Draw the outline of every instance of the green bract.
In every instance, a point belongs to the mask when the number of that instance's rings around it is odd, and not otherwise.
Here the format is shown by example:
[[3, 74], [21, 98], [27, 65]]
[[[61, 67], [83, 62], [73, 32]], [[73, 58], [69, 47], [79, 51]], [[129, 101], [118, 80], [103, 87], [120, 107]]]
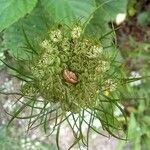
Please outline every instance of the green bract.
[[[21, 93], [14, 93], [20, 96], [17, 101], [22, 104], [19, 109], [14, 112], [14, 114], [10, 114], [12, 117], [9, 124], [16, 118], [21, 119], [29, 119], [28, 130], [42, 125], [46, 134], [49, 130], [51, 135], [56, 129], [56, 143], [59, 150], [59, 134], [62, 123], [66, 121], [71, 128], [75, 139], [74, 143], [70, 146], [70, 150], [74, 145], [82, 143], [88, 147], [89, 135], [91, 130], [103, 135], [100, 130], [100, 127], [105, 130], [111, 135], [117, 138], [123, 137], [123, 125], [114, 114], [114, 111], [117, 107], [124, 116], [124, 121], [126, 124], [126, 117], [123, 110], [119, 105], [121, 91], [123, 87], [122, 85], [127, 81], [122, 71], [122, 65], [118, 60], [114, 51], [110, 54], [109, 50], [114, 50], [116, 46], [111, 46], [107, 47], [101, 40], [104, 40], [109, 33], [98, 38], [84, 33], [85, 31], [81, 24], [79, 22], [73, 26], [62, 25], [52, 26], [48, 28], [46, 32], [36, 38], [31, 39], [24, 29], [22, 30], [24, 35], [25, 40], [23, 50], [28, 55], [24, 60], [19, 57], [14, 60], [16, 67], [4, 62], [6, 65], [17, 73], [15, 76], [22, 80]], [[99, 121], [99, 128], [95, 128], [94, 121]], [[26, 110], [30, 113], [25, 115], [24, 117], [22, 112]], [[85, 125], [88, 130], [85, 134], [83, 130]]]
[[106, 93], [113, 92], [116, 88], [117, 80], [111, 79], [110, 74], [110, 70], [114, 67], [110, 68], [111, 63], [113, 63], [111, 59], [106, 56], [107, 53], [104, 52], [103, 47], [98, 39], [93, 39], [90, 37], [85, 37], [82, 33], [82, 29], [80, 26], [76, 26], [71, 29], [67, 27], [60, 27], [51, 29], [46, 37], [41, 43], [37, 43], [40, 49], [38, 54], [34, 55], [29, 66], [28, 66], [33, 79], [31, 82], [27, 82], [23, 87], [24, 94], [34, 95], [36, 94], [42, 96], [45, 100], [50, 102], [59, 103], [63, 111], [79, 112], [83, 109], [89, 108], [91, 109], [99, 106], [101, 102], [100, 96]]

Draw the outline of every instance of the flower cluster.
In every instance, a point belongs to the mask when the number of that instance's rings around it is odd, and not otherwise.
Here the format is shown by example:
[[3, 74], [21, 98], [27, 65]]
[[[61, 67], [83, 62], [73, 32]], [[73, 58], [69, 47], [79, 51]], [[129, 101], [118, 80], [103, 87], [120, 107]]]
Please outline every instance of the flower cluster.
[[34, 57], [29, 67], [32, 75], [35, 80], [31, 82], [27, 82], [23, 87], [22, 91], [26, 94], [32, 95], [37, 94], [43, 97], [45, 100], [56, 103], [59, 103], [63, 111], [79, 112], [81, 109], [94, 107], [98, 106], [97, 99], [102, 93], [103, 95], [104, 87], [109, 92], [115, 91], [116, 85], [112, 84], [110, 79], [109, 81], [110, 59], [105, 55], [103, 47], [100, 41], [95, 39], [91, 39], [91, 37], [85, 37], [82, 33], [82, 28], [79, 26], [75, 26], [72, 30], [64, 28], [63, 27], [54, 29], [49, 32], [47, 37], [40, 44], [41, 51], [40, 49], [39, 55]]
[[[49, 130], [51, 134], [56, 132], [57, 137], [56, 141], [59, 142], [59, 133], [61, 124], [66, 121], [73, 131], [73, 135], [76, 140], [74, 144], [82, 142], [88, 143], [88, 138], [86, 139], [83, 133], [86, 126], [86, 135], [89, 136], [90, 130], [93, 130], [99, 134], [99, 127], [101, 127], [107, 131], [112, 135], [119, 138], [120, 136], [120, 130], [122, 129], [122, 125], [114, 115], [114, 108], [118, 107], [121, 113], [123, 110], [118, 105], [119, 98], [120, 94], [119, 91], [122, 85], [126, 80], [123, 80], [122, 65], [115, 58], [116, 54], [110, 56], [108, 51], [104, 48], [102, 41], [99, 39], [95, 38], [83, 33], [82, 27], [78, 26], [71, 28], [59, 25], [58, 27], [54, 27], [46, 33], [44, 35], [38, 42], [34, 41], [33, 47], [30, 45], [33, 51], [29, 60], [25, 66], [26, 72], [29, 74], [22, 74], [18, 77], [24, 81], [21, 87], [21, 96], [28, 100], [22, 102], [22, 106], [16, 112], [20, 119], [29, 118], [28, 128], [33, 129], [42, 125], [45, 132]], [[25, 108], [30, 112], [30, 116], [19, 115]], [[31, 144], [22, 144], [26, 147], [30, 149]], [[18, 116], [14, 116], [12, 120]], [[56, 144], [59, 148], [59, 143]], [[96, 123], [99, 126], [95, 126]]]

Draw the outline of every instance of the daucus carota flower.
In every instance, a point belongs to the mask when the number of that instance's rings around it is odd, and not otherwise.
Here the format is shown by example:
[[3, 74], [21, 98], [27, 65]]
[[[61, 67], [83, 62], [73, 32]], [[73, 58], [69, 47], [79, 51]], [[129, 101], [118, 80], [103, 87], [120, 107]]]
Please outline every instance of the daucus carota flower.
[[[65, 120], [69, 121], [68, 119], [71, 115], [75, 123], [73, 126], [69, 123], [73, 131], [75, 127], [80, 131], [75, 131], [75, 138], [81, 138], [83, 141], [82, 128], [82, 122], [88, 125], [87, 127], [94, 130], [96, 129], [93, 125], [94, 117], [100, 121], [102, 127], [114, 136], [116, 135], [112, 133], [112, 129], [116, 129], [121, 128], [119, 121], [115, 118], [114, 120], [113, 109], [117, 104], [113, 101], [113, 97], [109, 97], [111, 92], [113, 94], [121, 80], [121, 71], [118, 71], [121, 64], [115, 63], [114, 59], [108, 57], [103, 45], [99, 39], [95, 39], [83, 34], [82, 27], [77, 26], [72, 29], [63, 26], [60, 28], [56, 27], [51, 30], [47, 34], [42, 40], [36, 43], [36, 54], [33, 54], [31, 58], [27, 64], [26, 63], [27, 72], [29, 72], [29, 78], [27, 81], [28, 75], [25, 75], [25, 79], [26, 83], [21, 87], [22, 94], [26, 97], [30, 99], [25, 105], [29, 106], [33, 109], [39, 109], [39, 115], [34, 115], [30, 117], [35, 117], [35, 121], [41, 118], [45, 121], [40, 123], [45, 125], [44, 129], [47, 124], [47, 122], [56, 119], [56, 123], [54, 126], [59, 128], [59, 125]], [[43, 108], [35, 106], [35, 103], [38, 102], [37, 97], [42, 97]], [[85, 119], [85, 112], [89, 114], [89, 119], [87, 122]], [[79, 124], [76, 124], [76, 119], [78, 120]], [[49, 119], [52, 115], [54, 119]], [[74, 115], [77, 115], [77, 118], [75, 119]], [[110, 121], [115, 120], [112, 122]]]
[[102, 88], [104, 91], [110, 91], [111, 92], [116, 90], [117, 86], [117, 84], [115, 80], [109, 79], [105, 81]]
[[80, 36], [82, 32], [82, 28], [79, 26], [76, 27], [75, 26], [71, 32], [71, 37], [74, 39], [78, 39]]
[[29, 67], [32, 68], [30, 72], [35, 80], [26, 84], [31, 88], [38, 94], [50, 102], [59, 103], [64, 111], [78, 112], [84, 108], [91, 108], [97, 105], [96, 98], [100, 96], [101, 85], [104, 79], [102, 77], [106, 75], [106, 71], [109, 70], [109, 63], [106, 57], [103, 53], [103, 49], [101, 43], [97, 40], [91, 40], [87, 37], [83, 37], [82, 39], [77, 39], [81, 33], [81, 27], [76, 27], [71, 31], [69, 36], [68, 31], [61, 29], [56, 29], [50, 32], [50, 38], [44, 39], [41, 43], [41, 48], [45, 47], [42, 49], [40, 55], [35, 57]]
[[50, 44], [48, 40], [44, 40], [41, 44], [42, 47], [48, 49], [46, 48], [50, 48]]
[[57, 29], [55, 30], [50, 32], [50, 39], [54, 42], [60, 42], [62, 39], [62, 35], [61, 30]]

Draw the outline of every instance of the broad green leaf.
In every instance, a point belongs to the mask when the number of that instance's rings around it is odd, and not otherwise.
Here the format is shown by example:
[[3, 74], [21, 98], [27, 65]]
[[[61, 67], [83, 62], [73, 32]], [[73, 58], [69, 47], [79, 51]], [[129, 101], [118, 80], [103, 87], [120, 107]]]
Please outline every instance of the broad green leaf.
[[90, 35], [98, 36], [99, 37], [105, 34], [110, 31], [110, 28], [108, 26], [108, 22], [105, 22], [104, 18], [105, 17], [101, 16], [101, 11], [100, 13], [99, 8], [93, 15], [93, 17], [87, 25], [86, 28], [85, 32], [89, 34]]
[[117, 14], [122, 13], [126, 13], [127, 5], [128, 0], [96, 0], [97, 5], [99, 6], [100, 12], [100, 16], [104, 16], [102, 17], [107, 21], [111, 21], [115, 20], [115, 19], [117, 15]]
[[27, 43], [27, 41], [23, 32], [23, 29], [29, 41], [33, 44], [32, 41], [41, 35], [42, 36], [48, 29], [51, 24], [52, 21], [51, 21], [49, 16], [44, 12], [40, 4], [32, 11], [32, 13], [28, 16], [23, 18], [5, 30], [4, 37], [4, 44], [6, 48], [10, 49], [11, 54], [15, 56], [16, 57], [22, 58], [26, 58], [27, 55], [26, 50], [24, 47], [26, 47]]
[[15, 22], [19, 20], [18, 19], [26, 15], [26, 14], [31, 12], [31, 11], [35, 6], [37, 2], [37, 0], [0, 0], [0, 8], [1, 6], [0, 11], [0, 31], [1, 31], [6, 28], [8, 27]]
[[60, 23], [60, 22], [64, 23], [68, 25], [70, 25], [75, 21], [82, 19], [85, 21], [90, 18], [91, 14], [94, 12], [95, 8], [95, 4], [94, 0], [42, 0], [41, 2], [45, 8], [51, 15], [55, 21]]
[[[91, 33], [100, 37], [101, 36], [109, 32], [110, 30], [110, 28], [108, 26], [108, 22], [115, 20], [116, 17], [118, 13], [126, 13], [127, 0], [96, 0], [97, 8], [94, 13], [93, 16], [93, 17], [87, 26], [86, 31], [87, 32], [91, 34]], [[109, 36], [110, 41], [112, 41], [111, 36]]]

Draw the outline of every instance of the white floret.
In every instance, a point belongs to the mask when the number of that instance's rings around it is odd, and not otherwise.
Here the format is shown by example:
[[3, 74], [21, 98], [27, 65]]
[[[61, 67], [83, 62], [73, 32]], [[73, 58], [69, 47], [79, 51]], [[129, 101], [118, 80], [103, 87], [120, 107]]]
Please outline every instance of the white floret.
[[80, 36], [82, 32], [82, 31], [81, 27], [77, 27], [73, 28], [73, 29], [71, 33], [71, 37], [74, 39], [78, 39]]

